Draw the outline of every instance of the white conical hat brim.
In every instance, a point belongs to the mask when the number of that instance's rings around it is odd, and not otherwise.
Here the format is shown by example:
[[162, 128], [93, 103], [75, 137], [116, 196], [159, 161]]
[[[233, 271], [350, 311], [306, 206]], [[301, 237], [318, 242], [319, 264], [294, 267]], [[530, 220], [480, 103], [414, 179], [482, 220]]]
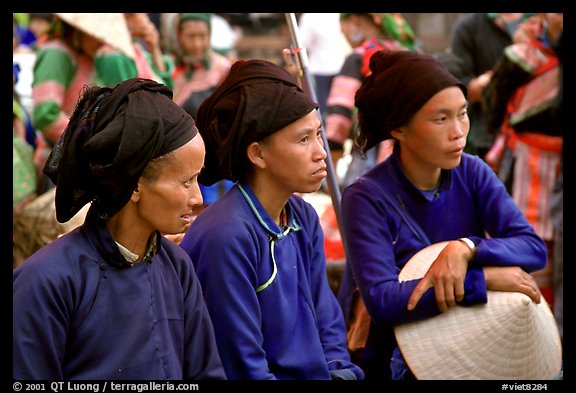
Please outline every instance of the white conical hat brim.
[[135, 53], [132, 38], [125, 19], [123, 13], [55, 13], [56, 16], [74, 27], [108, 44], [121, 51], [131, 58], [135, 58]]
[[[419, 321], [398, 325], [394, 328], [399, 347], [409, 367], [417, 379], [446, 380], [498, 380], [502, 379], [515, 380], [542, 380], [551, 379], [560, 373], [562, 360], [561, 342], [557, 325], [549, 306], [543, 297], [539, 304], [534, 303], [528, 296], [515, 292], [488, 291], [487, 295], [488, 299], [487, 303], [468, 307], [456, 306], [437, 316]], [[415, 254], [406, 264], [399, 275], [399, 280], [404, 281], [423, 277], [432, 263], [448, 242], [440, 242], [432, 245]]]

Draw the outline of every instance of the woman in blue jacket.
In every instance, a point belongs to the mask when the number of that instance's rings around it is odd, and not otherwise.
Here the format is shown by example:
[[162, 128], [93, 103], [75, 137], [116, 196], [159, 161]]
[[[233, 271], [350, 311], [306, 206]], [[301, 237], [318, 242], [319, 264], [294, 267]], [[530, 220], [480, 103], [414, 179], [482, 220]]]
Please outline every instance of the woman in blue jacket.
[[316, 211], [296, 193], [317, 192], [327, 174], [325, 161], [327, 154], [323, 145], [317, 106], [296, 84], [291, 75], [280, 66], [263, 59], [235, 62], [225, 82], [200, 106], [197, 119], [199, 130], [206, 144], [206, 162], [199, 181], [209, 185], [223, 178], [237, 182], [226, 194], [197, 216], [180, 244], [189, 254], [194, 262], [214, 326], [220, 355], [229, 379], [262, 380], [363, 379], [363, 372], [351, 362], [347, 351], [345, 327], [342, 312], [327, 280], [322, 231]]
[[[487, 290], [523, 292], [536, 302], [540, 302], [540, 291], [530, 273], [543, 268], [546, 263], [546, 249], [543, 241], [533, 229], [490, 167], [478, 157], [463, 153], [470, 124], [467, 113], [466, 88], [449, 71], [432, 57], [404, 51], [389, 53], [382, 52], [374, 54], [370, 61], [371, 74], [363, 83], [356, 96], [360, 129], [356, 141], [363, 152], [385, 139], [394, 138], [394, 152], [388, 159], [371, 169], [342, 192], [342, 217], [349, 258], [339, 297], [345, 310], [349, 310], [354, 288], [356, 284], [372, 320], [362, 359], [362, 365], [368, 378], [408, 379], [413, 377], [398, 349], [393, 332], [394, 325], [435, 316], [458, 304], [465, 305], [487, 302]], [[397, 276], [405, 263], [418, 251], [431, 244], [442, 241], [449, 241], [423, 278], [400, 283]]]
[[113, 88], [92, 87], [85, 90], [62, 137], [51, 153], [44, 170], [56, 186], [56, 219], [65, 223], [87, 203], [91, 204], [84, 224], [42, 248], [17, 267], [13, 273], [13, 376], [15, 380], [181, 380], [226, 379], [217, 349], [212, 325], [192, 263], [184, 251], [160, 234], [182, 232], [189, 223], [193, 208], [203, 202], [196, 178], [203, 165], [205, 150], [192, 118], [173, 101], [171, 89], [150, 80], [136, 78], [127, 80]]

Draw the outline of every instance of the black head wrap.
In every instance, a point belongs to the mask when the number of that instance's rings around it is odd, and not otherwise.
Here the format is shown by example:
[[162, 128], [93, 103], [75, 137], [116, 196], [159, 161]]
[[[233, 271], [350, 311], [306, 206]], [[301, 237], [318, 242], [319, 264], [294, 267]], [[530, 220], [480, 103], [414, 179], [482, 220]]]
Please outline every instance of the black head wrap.
[[110, 217], [119, 211], [129, 200], [146, 165], [153, 159], [173, 151], [182, 146], [198, 133], [191, 116], [172, 101], [172, 92], [168, 87], [146, 79], [134, 78], [125, 81], [113, 88], [89, 87], [78, 103], [63, 134], [51, 153], [43, 170], [56, 186], [56, 214], [58, 222], [66, 222], [76, 214], [85, 204], [93, 201], [97, 212], [103, 218]]
[[414, 114], [431, 98], [440, 91], [451, 86], [456, 86], [460, 88], [466, 97], [467, 92], [466, 87], [442, 64], [432, 56], [406, 51], [396, 51], [392, 52], [384, 50], [374, 54], [370, 60], [370, 66], [371, 74], [364, 81], [355, 96], [355, 104], [358, 110], [358, 116], [360, 129], [357, 139], [357, 143], [365, 152], [383, 140], [391, 138], [390, 132], [408, 123]]
[[282, 67], [265, 60], [242, 60], [234, 63], [227, 77], [214, 93], [204, 101], [200, 107], [196, 118], [199, 131], [204, 140], [206, 149], [205, 165], [198, 180], [203, 184], [210, 185], [222, 179], [235, 181], [240, 180], [246, 168], [246, 148], [251, 142], [258, 141], [303, 117], [319, 106], [312, 101], [295, 82], [293, 77]]

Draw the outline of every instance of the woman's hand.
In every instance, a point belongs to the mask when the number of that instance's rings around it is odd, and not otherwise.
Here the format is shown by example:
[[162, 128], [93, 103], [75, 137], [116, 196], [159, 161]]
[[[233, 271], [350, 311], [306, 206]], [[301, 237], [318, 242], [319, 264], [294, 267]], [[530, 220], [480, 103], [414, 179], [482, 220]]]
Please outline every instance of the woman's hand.
[[456, 305], [456, 302], [463, 300], [464, 296], [464, 282], [468, 266], [468, 262], [473, 259], [475, 252], [465, 243], [459, 240], [455, 240], [448, 243], [432, 264], [426, 274], [420, 281], [410, 296], [407, 306], [408, 310], [413, 310], [423, 295], [429, 288], [434, 287], [435, 297], [438, 308], [443, 312], [447, 311], [449, 307]]
[[515, 266], [505, 267], [487, 266], [483, 268], [485, 277], [487, 290], [514, 292], [519, 292], [527, 295], [536, 303], [540, 303], [541, 299], [541, 292], [534, 278], [528, 273], [519, 267]]
[[292, 50], [288, 48], [284, 48], [282, 51], [282, 56], [284, 60], [284, 68], [292, 75], [299, 86], [302, 87], [301, 78], [301, 73], [298, 66], [297, 62], [296, 55], [292, 53]]

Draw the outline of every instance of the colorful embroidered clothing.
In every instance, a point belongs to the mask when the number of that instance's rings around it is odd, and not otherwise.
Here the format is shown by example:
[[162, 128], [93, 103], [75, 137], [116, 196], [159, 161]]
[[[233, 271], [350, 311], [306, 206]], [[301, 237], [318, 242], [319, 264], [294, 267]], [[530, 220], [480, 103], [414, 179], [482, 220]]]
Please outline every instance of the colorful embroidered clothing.
[[364, 79], [368, 73], [368, 68], [370, 57], [377, 51], [385, 49], [388, 50], [406, 50], [399, 42], [391, 40], [373, 39], [365, 41], [350, 54], [346, 59], [339, 75], [335, 76], [332, 85], [327, 102], [328, 109], [326, 119], [326, 128], [327, 138], [340, 144], [343, 144], [345, 140], [351, 136], [355, 112], [354, 99], [355, 94]]
[[32, 116], [34, 127], [41, 131], [45, 139], [51, 144], [55, 144], [65, 128], [85, 84], [90, 84], [94, 82], [95, 71], [92, 60], [84, 55], [79, 55], [60, 39], [52, 39], [43, 44], [38, 50], [34, 70], [34, 79], [32, 85], [32, 94], [34, 106]]
[[488, 117], [488, 124], [494, 131], [502, 133], [499, 139], [505, 141], [506, 147], [511, 150], [515, 160], [512, 181], [512, 191], [513, 198], [540, 236], [546, 240], [553, 240], [554, 230], [550, 215], [552, 191], [559, 175], [563, 144], [562, 125], [556, 115], [555, 100], [559, 90], [559, 71], [558, 58], [551, 48], [544, 45], [541, 41], [534, 40], [529, 42], [515, 44], [506, 48], [503, 57], [496, 67], [492, 82], [487, 89], [486, 102], [493, 110]]
[[341, 310], [327, 280], [323, 236], [316, 210], [299, 196], [291, 196], [286, 206], [287, 225], [280, 228], [268, 214], [248, 185], [243, 183], [234, 186], [229, 192], [200, 213], [188, 230], [181, 245], [192, 256], [215, 329], [220, 355], [229, 379], [248, 379], [253, 380], [276, 379], [304, 380], [329, 379], [337, 374], [344, 379], [363, 379], [363, 372], [351, 362], [347, 351], [344, 320]]
[[[462, 60], [461, 74], [460, 79], [465, 86], [469, 86], [471, 80], [494, 68], [504, 49], [512, 43], [512, 33], [515, 27], [530, 14], [526, 14], [515, 23], [508, 25], [498, 13], [469, 13], [460, 18], [454, 26], [451, 42], [452, 52]], [[472, 102], [469, 107], [470, 128], [465, 151], [483, 156], [491, 146], [494, 141], [494, 135], [490, 133], [486, 126], [486, 116], [488, 112], [482, 106], [481, 102]]]
[[[36, 190], [37, 172], [34, 160], [34, 152], [33, 148], [23, 137], [16, 134], [16, 130], [13, 128], [13, 207], [16, 207], [20, 202], [25, 203], [24, 201], [33, 196]], [[23, 124], [27, 121], [24, 111], [16, 99], [13, 99], [13, 116], [18, 118]]]
[[99, 85], [112, 87], [125, 80], [136, 77], [153, 80], [158, 83], [162, 83], [171, 88], [173, 88], [172, 74], [174, 70], [174, 64], [173, 60], [170, 56], [164, 55], [163, 59], [166, 71], [161, 73], [153, 63], [150, 53], [139, 43], [134, 43], [135, 59], [130, 58], [120, 51], [113, 48], [108, 45], [104, 45], [98, 51], [94, 61], [95, 66], [97, 70], [97, 79], [96, 83]]
[[174, 86], [174, 101], [183, 108], [195, 119], [200, 105], [222, 82], [229, 72], [231, 65], [230, 60], [224, 56], [212, 50], [208, 51], [209, 60], [202, 66], [199, 62], [192, 71], [188, 67], [181, 63], [177, 63], [173, 74]]

